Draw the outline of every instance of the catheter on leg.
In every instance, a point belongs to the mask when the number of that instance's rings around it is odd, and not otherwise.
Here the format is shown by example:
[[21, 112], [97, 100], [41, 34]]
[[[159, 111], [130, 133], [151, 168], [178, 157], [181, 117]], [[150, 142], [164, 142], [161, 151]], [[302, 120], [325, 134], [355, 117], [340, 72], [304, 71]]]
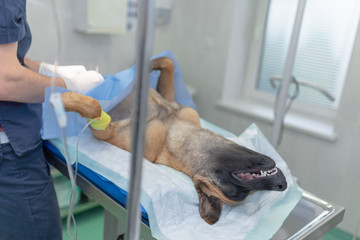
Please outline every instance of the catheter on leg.
[[65, 110], [69, 112], [77, 112], [83, 117], [88, 118], [91, 127], [96, 130], [105, 130], [108, 126], [111, 121], [111, 117], [108, 114], [101, 110], [101, 107], [98, 101], [90, 97], [79, 94], [72, 92], [67, 92], [62, 94], [62, 98]]

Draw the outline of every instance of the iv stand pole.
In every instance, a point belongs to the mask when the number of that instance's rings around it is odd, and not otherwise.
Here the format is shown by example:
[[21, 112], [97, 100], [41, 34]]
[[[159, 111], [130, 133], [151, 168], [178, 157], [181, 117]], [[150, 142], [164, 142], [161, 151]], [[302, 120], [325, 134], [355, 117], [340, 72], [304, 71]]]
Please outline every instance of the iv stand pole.
[[154, 23], [154, 0], [138, 0], [138, 15], [137, 38], [136, 48], [137, 54], [137, 64], [134, 94], [134, 107], [132, 127], [131, 152], [131, 167], [129, 189], [127, 205], [128, 214], [127, 227], [127, 240], [136, 240], [140, 239], [140, 189], [141, 183], [142, 165], [144, 150], [145, 137], [147, 113], [147, 105], [149, 84], [150, 62], [149, 63], [152, 52]]
[[289, 47], [283, 75], [283, 80], [280, 87], [278, 104], [274, 107], [275, 113], [275, 117], [273, 129], [272, 133], [271, 142], [274, 147], [277, 147], [279, 143], [283, 125], [283, 121], [285, 116], [285, 112], [287, 99], [288, 90], [290, 83], [292, 79], [292, 75], [296, 53], [298, 42], [299, 35], [301, 27], [304, 11], [306, 3], [306, 0], [299, 0], [298, 3], [296, 15], [294, 23], [293, 30]]

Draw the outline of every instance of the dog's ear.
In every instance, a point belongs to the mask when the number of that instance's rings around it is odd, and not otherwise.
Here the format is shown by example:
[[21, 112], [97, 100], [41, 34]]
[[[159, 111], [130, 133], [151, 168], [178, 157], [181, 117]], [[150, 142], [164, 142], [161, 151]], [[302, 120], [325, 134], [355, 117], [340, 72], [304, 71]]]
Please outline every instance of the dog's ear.
[[207, 223], [211, 225], [217, 222], [219, 219], [222, 209], [222, 204], [219, 198], [216, 197], [212, 195], [207, 195], [208, 191], [209, 192], [207, 187], [205, 183], [200, 180], [197, 180], [195, 184], [196, 189], [199, 197], [199, 209], [200, 215]]

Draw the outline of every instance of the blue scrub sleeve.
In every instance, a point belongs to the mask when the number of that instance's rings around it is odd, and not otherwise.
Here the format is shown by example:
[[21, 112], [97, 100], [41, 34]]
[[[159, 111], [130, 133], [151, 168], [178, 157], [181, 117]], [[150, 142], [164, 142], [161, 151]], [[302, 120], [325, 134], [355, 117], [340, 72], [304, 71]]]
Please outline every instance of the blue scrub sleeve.
[[19, 41], [25, 37], [26, 31], [26, 0], [2, 0], [0, 3], [0, 44], [10, 43]]

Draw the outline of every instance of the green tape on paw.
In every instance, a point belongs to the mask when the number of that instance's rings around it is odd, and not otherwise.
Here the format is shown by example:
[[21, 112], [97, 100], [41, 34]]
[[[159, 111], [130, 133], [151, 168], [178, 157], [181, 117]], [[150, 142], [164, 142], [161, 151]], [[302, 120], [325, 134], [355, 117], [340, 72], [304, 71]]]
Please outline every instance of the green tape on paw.
[[102, 111], [100, 119], [97, 120], [91, 121], [94, 119], [88, 119], [88, 122], [92, 121], [91, 127], [97, 130], [105, 130], [111, 121], [111, 117], [106, 113], [103, 111]]

